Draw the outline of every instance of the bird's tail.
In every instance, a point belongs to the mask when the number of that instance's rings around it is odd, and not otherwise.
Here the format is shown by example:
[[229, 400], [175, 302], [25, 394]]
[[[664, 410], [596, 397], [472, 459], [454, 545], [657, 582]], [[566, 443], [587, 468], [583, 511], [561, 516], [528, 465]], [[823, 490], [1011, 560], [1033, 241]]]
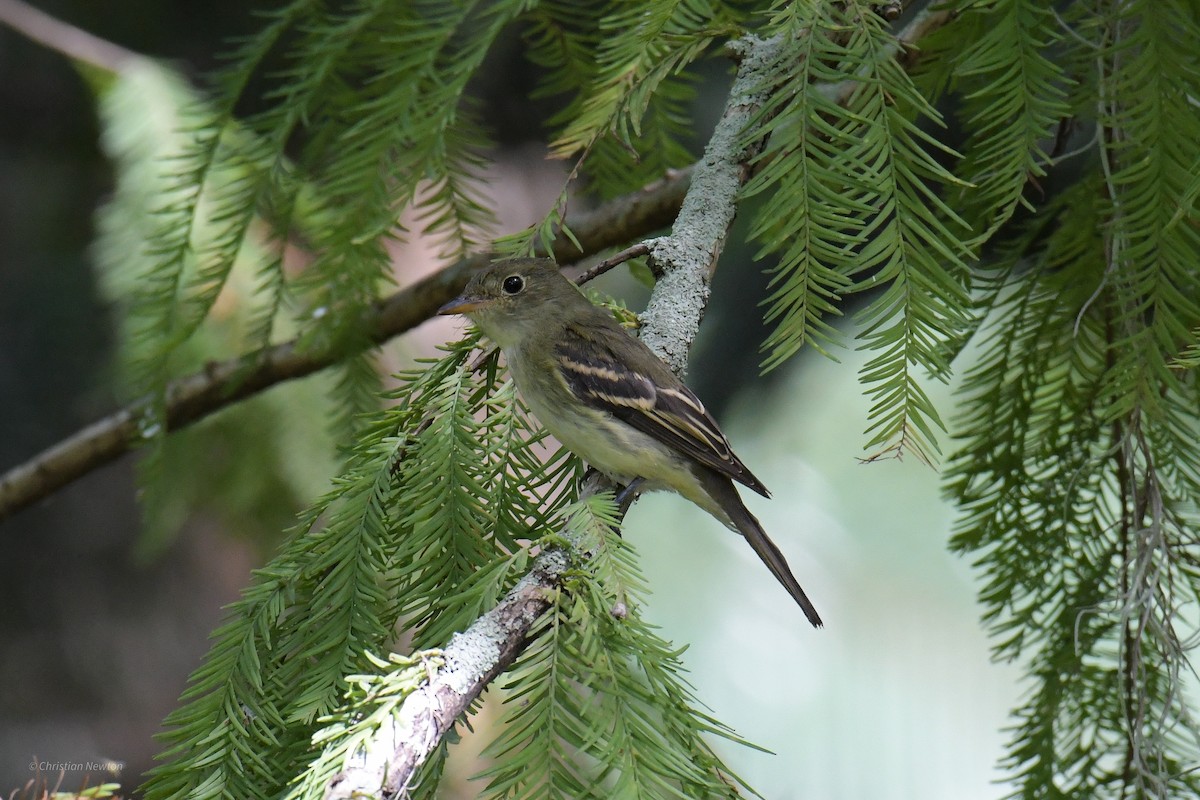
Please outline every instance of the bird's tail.
[[783, 554], [767, 535], [759, 522], [744, 505], [734, 485], [730, 479], [713, 471], [707, 471], [701, 480], [710, 495], [720, 506], [732, 525], [740, 532], [763, 562], [800, 607], [813, 627], [822, 627], [823, 623], [815, 608], [791, 571]]

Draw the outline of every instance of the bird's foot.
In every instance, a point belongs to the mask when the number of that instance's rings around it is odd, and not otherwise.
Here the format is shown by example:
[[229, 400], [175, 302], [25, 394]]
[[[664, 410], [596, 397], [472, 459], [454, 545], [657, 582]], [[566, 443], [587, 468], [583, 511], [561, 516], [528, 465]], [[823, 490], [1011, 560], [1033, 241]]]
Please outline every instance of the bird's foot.
[[619, 491], [615, 498], [616, 504], [621, 515], [627, 513], [633, 502], [638, 497], [641, 487], [645, 482], [643, 478], [637, 477]]

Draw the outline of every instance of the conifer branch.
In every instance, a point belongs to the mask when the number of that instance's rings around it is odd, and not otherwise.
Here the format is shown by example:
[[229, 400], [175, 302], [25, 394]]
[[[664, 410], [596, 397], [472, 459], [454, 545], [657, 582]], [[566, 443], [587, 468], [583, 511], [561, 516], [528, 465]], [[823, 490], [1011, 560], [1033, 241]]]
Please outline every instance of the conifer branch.
[[[263, 352], [210, 363], [204, 369], [171, 382], [166, 393], [166, 419], [169, 430], [176, 430], [280, 383], [309, 375], [330, 366], [348, 354], [343, 350], [301, 350], [294, 340], [274, 345]], [[0, 476], [0, 521], [124, 454], [138, 444], [144, 404], [135, 402], [91, 424]], [[578, 251], [567, 237], [558, 237], [553, 257], [564, 263], [620, 244], [667, 226], [679, 208], [691, 177], [691, 169], [674, 171], [654, 183], [567, 222], [581, 247]], [[379, 345], [423, 322], [462, 288], [472, 273], [491, 262], [486, 254], [466, 258], [379, 301], [362, 323], [369, 345]]]
[[524, 648], [534, 622], [549, 609], [553, 593], [573, 560], [565, 550], [554, 548], [541, 553], [530, 570], [500, 602], [460, 634], [455, 634], [441, 655], [444, 664], [404, 700], [398, 712], [377, 729], [369, 742], [353, 755], [346, 767], [331, 779], [324, 794], [325, 800], [347, 800], [358, 797], [387, 798], [406, 797], [415, 773], [490, 682], [511, 666]]
[[[282, 382], [306, 376], [329, 367], [348, 354], [334, 350], [299, 351], [294, 340], [272, 346], [264, 351], [208, 364], [203, 370], [170, 382], [166, 394], [166, 420], [169, 430], [176, 430]], [[136, 447], [140, 439], [139, 421], [143, 419], [143, 402], [134, 402], [89, 425], [0, 475], [0, 522]], [[561, 263], [633, 240], [669, 224], [680, 209], [695, 166], [668, 173], [664, 178], [567, 222], [580, 245], [578, 252], [565, 237], [559, 237], [553, 255]], [[488, 262], [485, 256], [471, 256], [381, 300], [362, 323], [371, 345], [380, 344], [416, 326], [459, 291], [472, 272]], [[908, 47], [951, 17], [947, 11], [920, 12], [900, 35], [899, 44]], [[680, 229], [677, 224], [676, 233], [656, 242], [660, 264], [672, 264], [671, 246]], [[721, 244], [714, 241], [707, 269], [711, 275]], [[6, 13], [3, 20], [39, 41], [45, 40], [20, 27]], [[899, 54], [905, 66], [912, 66], [912, 49]], [[16, 0], [0, 0], [17, 11], [27, 8]], [[653, 305], [647, 310], [650, 320], [665, 313]], [[707, 276], [698, 283], [707, 297]], [[693, 307], [693, 326], [699, 323], [699, 312]], [[50, 17], [49, 22], [70, 28]], [[38, 22], [40, 12], [30, 9]]]

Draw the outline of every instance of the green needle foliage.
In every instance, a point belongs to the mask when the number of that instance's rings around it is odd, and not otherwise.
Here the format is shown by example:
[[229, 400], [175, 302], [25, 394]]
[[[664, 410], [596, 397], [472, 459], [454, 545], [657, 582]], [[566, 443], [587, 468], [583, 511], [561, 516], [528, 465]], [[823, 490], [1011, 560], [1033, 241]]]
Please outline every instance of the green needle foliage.
[[702, 735], [709, 733], [741, 742], [727, 728], [699, 710], [682, 676], [681, 651], [659, 637], [638, 614], [646, 592], [631, 545], [616, 533], [618, 522], [610, 497], [596, 496], [564, 508], [566, 536], [592, 555], [589, 571], [578, 571], [559, 594], [551, 611], [539, 620], [535, 641], [505, 679], [507, 712], [499, 735], [487, 752], [498, 764], [483, 774], [489, 779], [484, 798], [736, 797], [742, 782], [725, 768]]
[[[766, 343], [768, 368], [782, 363], [809, 340], [826, 346], [834, 334], [825, 319], [840, 294], [876, 289], [870, 305], [861, 312], [863, 348], [878, 353], [865, 365], [862, 378], [873, 401], [868, 445], [929, 460], [936, 454], [941, 419], [917, 378], [924, 373], [948, 380], [950, 363], [942, 341], [959, 334], [967, 318], [966, 224], [939, 196], [937, 188], [959, 182], [935, 157], [954, 154], [920, 126], [921, 121], [940, 122], [940, 117], [896, 62], [893, 38], [867, 2], [842, 4], [791, 4], [773, 18], [774, 27], [786, 44], [772, 78], [799, 92], [777, 91], [762, 112], [771, 137], [758, 162], [772, 164], [745, 188], [748, 195], [771, 192], [755, 219], [754, 235], [765, 244], [760, 254], [779, 253], [766, 319], [778, 324]], [[824, 95], [834, 81], [850, 83], [845, 100], [837, 104]]]
[[[1014, 200], [1034, 210], [979, 275], [978, 359], [963, 380], [957, 452], [949, 465], [948, 490], [963, 511], [952, 546], [975, 557], [985, 576], [984, 611], [998, 639], [996, 655], [1028, 663], [1030, 691], [1016, 715], [1007, 762], [1022, 798], [1194, 797], [1199, 789], [1200, 729], [1186, 688], [1200, 596], [1200, 552], [1196, 544], [1200, 474], [1197, 374], [1187, 355], [1195, 346], [1200, 297], [1200, 229], [1192, 186], [1200, 118], [1195, 102], [1200, 80], [1193, 49], [1200, 26], [1194, 3], [1072, 4], [1058, 16], [1034, 3], [1007, 2], [996, 10], [966, 9], [961, 25], [943, 32], [972, 67], [965, 77], [976, 140], [963, 164], [979, 172], [965, 176], [992, 197], [973, 214], [982, 228], [1013, 213]], [[1072, 158], [1073, 184], [1047, 202], [1033, 182], [1050, 161], [1040, 140], [1066, 105], [1086, 133]], [[995, 47], [1000, 29], [1021, 32], [1019, 46]], [[978, 126], [992, 94], [1006, 113]], [[1018, 166], [1034, 191], [1014, 194]]]
[[[592, 30], [585, 59], [568, 61], [569, 51], [559, 55], [553, 52], [554, 44], [543, 32], [540, 62], [548, 66], [572, 67], [580, 71], [567, 80], [583, 80], [582, 90], [559, 116], [565, 123], [551, 145], [553, 154], [565, 158], [588, 152], [588, 173], [604, 196], [634, 189], [659, 176], [665, 168], [685, 165], [689, 159], [679, 140], [691, 123], [684, 109], [691, 97], [689, 84], [678, 76], [720, 39], [736, 33], [737, 12], [730, 4], [700, 0], [675, 0], [661, 3], [613, 3]], [[551, 6], [544, 27], [579, 13]], [[546, 89], [568, 88], [560, 77]], [[631, 171], [628, 153], [638, 156]]]
[[[491, 148], [474, 79], [505, 37], [519, 38], [538, 76], [549, 155], [570, 160], [572, 181], [540, 223], [490, 246], [520, 253], [550, 242], [575, 191], [600, 202], [696, 158], [691, 102], [703, 61], [731, 42], [771, 42], [778, 57], [757, 75], [765, 99], [738, 143], [752, 153], [740, 199], [754, 199], [750, 231], [770, 274], [763, 367], [777, 368], [808, 346], [829, 354], [847, 343], [870, 351], [860, 379], [872, 403], [864, 437], [870, 454], [945, 461], [947, 494], [960, 509], [951, 547], [975, 560], [996, 657], [1024, 665], [1029, 689], [1015, 713], [1004, 762], [1013, 796], [1029, 798], [1185, 798], [1200, 794], [1200, 735], [1190, 658], [1200, 620], [1200, 126], [1200, 7], [1192, 0], [959, 0], [914, 4], [894, 23], [868, 0], [786, 2], [481, 0], [295, 0], [265, 16], [261, 33], [238, 44], [210, 99], [174, 103], [174, 122], [138, 133], [129, 125], [145, 76], [125, 75], [99, 92], [119, 186], [101, 218], [97, 251], [109, 297], [121, 303], [131, 393], [145, 398], [145, 439], [162, 440], [167, 380], [219, 351], [256, 355], [285, 336], [338, 361], [329, 414], [343, 472], [237, 604], [164, 733], [165, 759], [145, 788], [150, 799], [311, 797], [435, 664], [437, 651], [511, 589], [539, 547], [564, 544], [590, 557], [559, 586], [518, 664], [502, 678], [506, 713], [480, 784], [487, 797], [708, 797], [739, 791], [709, 742], [730, 732], [701, 712], [682, 675], [681, 654], [641, 618], [646, 589], [606, 499], [577, 497], [578, 460], [549, 455], [493, 357], [470, 363], [471, 339], [402, 376], [395, 392], [382, 393], [361, 321], [390, 279], [389, 246], [412, 226], [435, 236], [449, 258], [490, 245], [492, 208], [480, 179]], [[434, 797], [447, 742], [424, 768], [418, 796]], [[953, 414], [933, 403], [927, 381], [953, 382]], [[854, 310], [861, 325], [853, 343], [834, 317]], [[266, 100], [239, 114], [248, 87], [264, 83]], [[310, 253], [303, 269], [283, 262], [286, 242]], [[152, 476], [174, 462], [147, 460]]]
[[215, 633], [216, 644], [184, 695], [184, 705], [168, 719], [166, 763], [155, 771], [145, 789], [151, 797], [273, 797], [302, 770], [318, 720], [338, 708], [352, 676], [369, 673], [378, 666], [370, 654], [387, 652], [399, 636], [415, 642], [444, 641], [515, 583], [532, 538], [549, 533], [544, 516], [572, 500], [577, 463], [557, 456], [544, 468], [530, 451], [539, 439], [494, 363], [479, 375], [468, 360], [476, 343], [473, 339], [449, 347], [447, 356], [401, 376], [402, 386], [388, 396], [397, 404], [367, 419], [346, 471], [331, 491], [303, 516], [291, 540], [232, 608], [229, 622]]
[[[97, 236], [92, 248], [102, 296], [115, 309], [124, 346], [120, 377], [126, 392], [136, 397], [142, 390], [148, 364], [165, 376], [177, 370], [200, 370], [208, 359], [233, 357], [246, 350], [259, 350], [271, 338], [261, 330], [264, 314], [254, 301], [262, 293], [259, 272], [277, 262], [270, 249], [252, 238], [242, 243], [221, 286], [221, 300], [194, 298], [178, 311], [198, 323], [186, 341], [168, 345], [172, 335], [162, 327], [160, 312], [144, 302], [162, 256], [150, 246], [163, 223], [158, 209], [186, 194], [164, 168], [190, 142], [187, 131], [198, 125], [205, 109], [199, 96], [178, 76], [148, 59], [131, 62], [117, 75], [88, 74], [99, 95], [98, 113], [104, 126], [101, 144], [114, 165], [117, 180], [111, 197], [96, 213]], [[151, 556], [167, 544], [188, 516], [198, 510], [219, 515], [239, 534], [260, 541], [277, 542], [280, 530], [292, 523], [296, 511], [322, 490], [335, 467], [331, 436], [324, 429], [324, 398], [333, 386], [325, 376], [293, 392], [264, 394], [229, 412], [165, 439], [158, 395], [140, 419], [140, 434], [149, 447], [138, 468], [145, 488], [141, 498], [145, 522], [140, 554]], [[228, 229], [212, 213], [229, 195], [202, 196], [203, 215], [191, 223], [196, 251], [210, 253]], [[228, 151], [218, 173], [238, 183], [254, 169], [247, 160]], [[180, 280], [188, 286], [201, 286], [202, 260], [197, 252], [183, 261]], [[297, 327], [286, 318], [276, 326], [281, 334], [295, 335]], [[248, 431], [254, 431], [252, 448], [243, 447]], [[173, 479], [189, 473], [187, 482]]]
[[[292, 540], [235, 605], [204, 665], [193, 676], [182, 707], [168, 718], [166, 759], [144, 787], [149, 797], [276, 797], [286, 789], [295, 798], [320, 797], [327, 782], [418, 685], [436, 652], [379, 660], [401, 637], [417, 645], [449, 641], [513, 586], [530, 561], [530, 548], [567, 539], [578, 550], [597, 552], [593, 571], [576, 573], [539, 624], [558, 633], [540, 639], [511, 677], [510, 721], [494, 749], [516, 755], [489, 777], [494, 796], [605, 796], [602, 785], [639, 796], [736, 796], [733, 778], [702, 736], [709, 732], [737, 740], [725, 727], [696, 709], [676, 650], [638, 616], [645, 591], [632, 548], [616, 534], [617, 519], [611, 496], [577, 502], [578, 461], [561, 453], [542, 463], [533, 451], [540, 438], [493, 358], [477, 371], [468, 358], [478, 342], [473, 338], [449, 347], [447, 356], [402, 376], [403, 385], [389, 396], [398, 404], [367, 421], [348, 468], [330, 493], [305, 514]], [[548, 705], [526, 702], [551, 678], [566, 700]], [[589, 776], [581, 784], [561, 779], [567, 773]], [[313, 746], [322, 754], [308, 764]]]

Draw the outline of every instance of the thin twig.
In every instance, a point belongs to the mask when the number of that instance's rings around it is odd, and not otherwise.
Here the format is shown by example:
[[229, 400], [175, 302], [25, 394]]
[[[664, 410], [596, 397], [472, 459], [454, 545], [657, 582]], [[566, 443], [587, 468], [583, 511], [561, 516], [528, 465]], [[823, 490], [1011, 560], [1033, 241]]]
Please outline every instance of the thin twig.
[[30, 39], [69, 58], [109, 72], [117, 73], [130, 62], [144, 58], [139, 54], [115, 44], [49, 15], [20, 0], [0, 0], [0, 24], [6, 25]]
[[600, 262], [585, 271], [575, 278], [576, 285], [582, 285], [604, 274], [619, 265], [637, 257], [648, 255], [650, 251], [649, 245], [644, 242], [640, 242]]

